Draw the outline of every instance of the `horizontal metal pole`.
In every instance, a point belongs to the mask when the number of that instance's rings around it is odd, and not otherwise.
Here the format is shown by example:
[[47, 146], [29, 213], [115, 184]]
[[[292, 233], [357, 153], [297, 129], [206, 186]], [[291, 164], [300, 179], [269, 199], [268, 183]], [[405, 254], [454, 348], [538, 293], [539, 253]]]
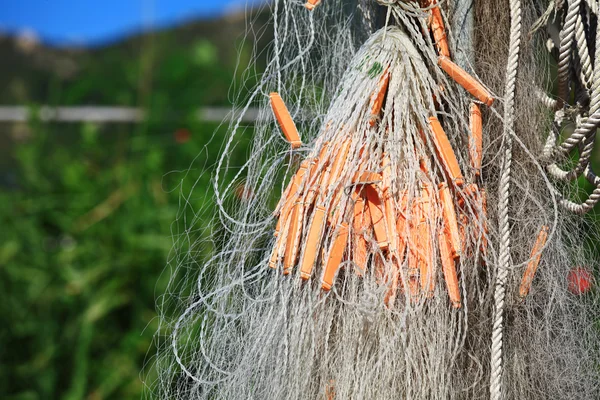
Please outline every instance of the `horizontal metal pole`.
[[[48, 122], [86, 122], [109, 123], [137, 123], [143, 121], [145, 117], [145, 112], [142, 108], [113, 106], [61, 106], [57, 107], [43, 106], [39, 108], [37, 115], [41, 121]], [[33, 111], [31, 107], [23, 106], [0, 106], [0, 122], [25, 122], [32, 118]], [[200, 121], [215, 122], [220, 122], [231, 118], [232, 115], [240, 115], [232, 109], [216, 107], [205, 107], [198, 110], [197, 115]], [[255, 122], [259, 117], [259, 110], [255, 108], [251, 108], [247, 110], [242, 119], [243, 122]]]

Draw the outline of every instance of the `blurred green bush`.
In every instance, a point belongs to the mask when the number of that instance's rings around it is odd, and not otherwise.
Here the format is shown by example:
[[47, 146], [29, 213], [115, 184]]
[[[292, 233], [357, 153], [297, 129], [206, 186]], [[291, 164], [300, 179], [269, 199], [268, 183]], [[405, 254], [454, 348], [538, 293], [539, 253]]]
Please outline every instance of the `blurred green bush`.
[[[217, 126], [200, 122], [176, 129], [122, 126], [100, 127], [94, 125], [72, 126], [31, 123], [32, 137], [15, 146], [14, 187], [0, 191], [0, 289], [3, 300], [0, 305], [0, 397], [4, 399], [74, 399], [140, 398], [143, 389], [140, 374], [147, 354], [152, 355], [152, 337], [158, 327], [154, 301], [164, 291], [170, 274], [162, 274], [172, 243], [170, 233], [179, 209], [180, 195], [189, 193], [192, 184], [197, 183], [196, 193], [210, 193], [210, 167], [215, 161], [222, 139], [209, 140]], [[190, 198], [193, 208], [206, 210], [211, 207], [210, 196]], [[196, 228], [211, 221], [197, 222]], [[197, 165], [187, 170], [195, 158]]]
[[[75, 59], [78, 73], [70, 77], [37, 73], [41, 79], [24, 79], [19, 68], [13, 71], [13, 82], [26, 82], [28, 91], [19, 98], [6, 91], [2, 98], [9, 104], [20, 102], [54, 105], [101, 104], [144, 107], [149, 119], [137, 125], [47, 124], [34, 120], [27, 125], [25, 137], [10, 142], [11, 149], [0, 150], [0, 158], [10, 159], [0, 163], [0, 329], [0, 399], [138, 399], [142, 397], [144, 363], [152, 362], [153, 336], [159, 327], [155, 303], [165, 291], [171, 272], [163, 271], [169, 257], [176, 264], [184, 246], [206, 232], [213, 215], [211, 172], [222, 145], [225, 128], [197, 120], [197, 109], [207, 105], [230, 106], [230, 86], [235, 85], [236, 100], [242, 103], [248, 87], [254, 86], [261, 67], [247, 71], [254, 44], [250, 41], [231, 42], [230, 36], [243, 29], [244, 18], [236, 22], [240, 27], [225, 26], [222, 21], [208, 21], [166, 32], [151, 33], [105, 48], [81, 52]], [[176, 244], [177, 252], [172, 251], [173, 243], [186, 227], [184, 221], [193, 212], [196, 219], [191, 237]], [[246, 157], [247, 143], [243, 141], [235, 150], [241, 161]], [[9, 73], [3, 75], [7, 88], [13, 87]], [[212, 31], [220, 25], [228, 35]], [[155, 380], [150, 367], [146, 381]], [[195, 248], [194, 258], [202, 259]], [[188, 196], [194, 184], [193, 196]]]

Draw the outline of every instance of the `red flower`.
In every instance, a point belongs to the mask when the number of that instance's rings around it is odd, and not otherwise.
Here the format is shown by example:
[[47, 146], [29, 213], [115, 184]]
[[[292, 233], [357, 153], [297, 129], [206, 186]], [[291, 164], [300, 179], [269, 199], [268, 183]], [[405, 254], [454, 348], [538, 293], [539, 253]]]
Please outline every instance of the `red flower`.
[[191, 133], [188, 129], [182, 128], [175, 131], [174, 136], [175, 141], [180, 144], [183, 144], [187, 142], [191, 139]]

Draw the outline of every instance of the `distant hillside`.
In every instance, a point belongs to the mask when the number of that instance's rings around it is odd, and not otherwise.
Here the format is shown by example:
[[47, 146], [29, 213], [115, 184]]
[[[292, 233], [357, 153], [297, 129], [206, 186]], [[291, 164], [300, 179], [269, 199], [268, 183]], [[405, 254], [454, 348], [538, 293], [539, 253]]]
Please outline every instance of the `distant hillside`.
[[[220, 19], [192, 21], [176, 27], [135, 35], [117, 43], [98, 48], [89, 49], [83, 48], [63, 49], [47, 47], [26, 36], [17, 38], [0, 35], [0, 104], [48, 103], [55, 104], [153, 105], [160, 108], [178, 108], [191, 106], [227, 104], [228, 92], [234, 79], [238, 80], [249, 61], [254, 47], [265, 49], [271, 41], [273, 31], [267, 26], [268, 16], [265, 12], [248, 16], [242, 13], [228, 15]], [[254, 21], [252, 34], [245, 35], [248, 18]], [[262, 52], [259, 66], [264, 62], [266, 52]], [[236, 73], [238, 59], [242, 68]]]

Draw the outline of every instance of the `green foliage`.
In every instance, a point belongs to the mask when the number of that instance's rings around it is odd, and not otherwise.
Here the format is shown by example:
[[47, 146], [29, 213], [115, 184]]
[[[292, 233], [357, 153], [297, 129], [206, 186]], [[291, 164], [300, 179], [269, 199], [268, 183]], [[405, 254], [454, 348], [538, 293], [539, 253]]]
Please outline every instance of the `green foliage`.
[[[179, 207], [180, 193], [187, 194], [196, 180], [200, 192], [210, 191], [208, 168], [214, 163], [221, 141], [209, 141], [216, 126], [198, 123], [193, 127], [165, 131], [163, 126], [148, 125], [131, 132], [132, 126], [73, 126], [32, 124], [33, 137], [15, 148], [17, 187], [0, 193], [0, 288], [4, 298], [0, 306], [0, 337], [4, 346], [0, 352], [0, 397], [12, 399], [66, 399], [140, 398], [143, 387], [139, 377], [146, 355], [152, 352], [152, 337], [157, 328], [155, 297], [164, 291], [169, 274], [161, 274], [173, 242], [170, 235]], [[192, 198], [192, 207], [206, 209], [211, 203]], [[196, 167], [186, 170], [199, 152], [204, 155]], [[196, 225], [209, 224], [208, 219]]]
[[[256, 81], [258, 74], [244, 75], [253, 44], [245, 41], [236, 46], [229, 41], [226, 50], [215, 42], [226, 38], [198, 39], [184, 30], [176, 34], [154, 33], [101, 49], [74, 54], [78, 72], [72, 76], [57, 74], [42, 80], [24, 79], [18, 67], [7, 85], [20, 81], [28, 83], [20, 100], [53, 105], [83, 105], [88, 104], [138, 106], [147, 110], [148, 119], [138, 125], [46, 124], [31, 120], [28, 139], [12, 144], [11, 162], [0, 165], [0, 290], [3, 300], [0, 305], [0, 399], [139, 399], [142, 395], [144, 362], [152, 362], [153, 349], [152, 338], [158, 327], [155, 301], [165, 290], [171, 272], [163, 272], [170, 256], [177, 263], [186, 246], [201, 235], [206, 235], [214, 213], [210, 181], [212, 169], [219, 154], [225, 129], [197, 120], [198, 107], [213, 105], [229, 105], [229, 87], [243, 98]], [[194, 232], [176, 244], [179, 252], [172, 252], [173, 242], [194, 216]], [[236, 147], [239, 166], [247, 154], [247, 140]], [[194, 258], [199, 262], [212, 248], [194, 249]]]

